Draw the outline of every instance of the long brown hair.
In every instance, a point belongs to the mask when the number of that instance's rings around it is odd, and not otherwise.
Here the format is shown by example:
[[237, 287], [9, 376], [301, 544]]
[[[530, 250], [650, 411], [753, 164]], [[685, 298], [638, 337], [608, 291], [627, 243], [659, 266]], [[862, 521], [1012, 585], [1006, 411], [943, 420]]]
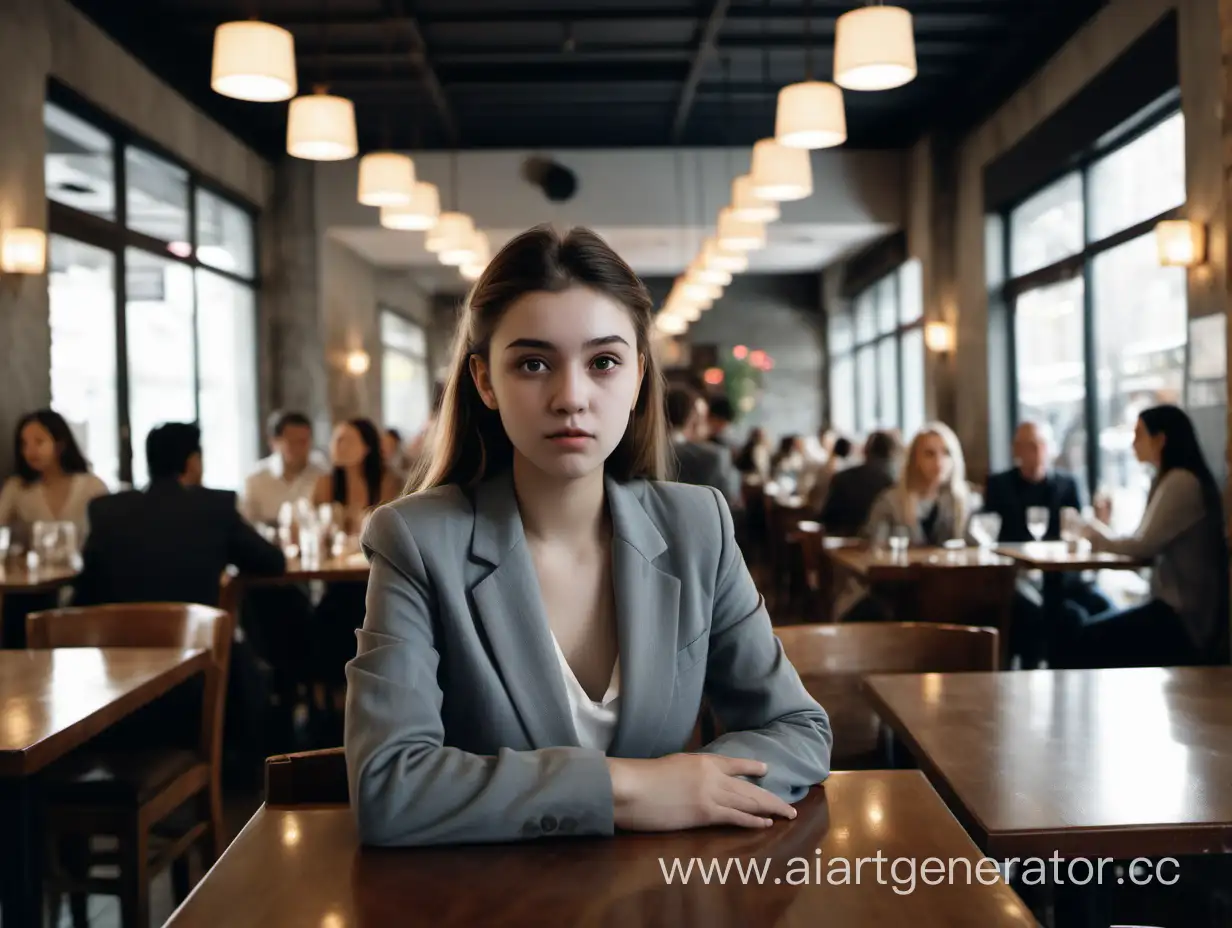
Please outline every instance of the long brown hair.
[[638, 276], [596, 233], [578, 226], [563, 235], [543, 224], [516, 236], [495, 255], [473, 288], [465, 304], [455, 334], [451, 363], [429, 449], [409, 479], [407, 493], [449, 484], [469, 487], [512, 466], [513, 448], [497, 412], [486, 407], [470, 374], [470, 357], [475, 354], [487, 360], [492, 335], [505, 311], [518, 299], [533, 292], [561, 292], [574, 287], [585, 287], [611, 298], [627, 309], [635, 328], [638, 354], [643, 358], [644, 371], [637, 401], [623, 438], [604, 463], [606, 472], [621, 481], [637, 478], [662, 479], [666, 472], [667, 435], [665, 422], [663, 380], [650, 339], [653, 302]]

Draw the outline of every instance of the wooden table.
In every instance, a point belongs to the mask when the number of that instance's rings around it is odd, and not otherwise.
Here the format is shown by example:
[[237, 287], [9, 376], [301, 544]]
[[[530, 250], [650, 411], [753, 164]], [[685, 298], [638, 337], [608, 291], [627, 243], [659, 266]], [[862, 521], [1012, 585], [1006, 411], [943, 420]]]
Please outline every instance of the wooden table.
[[[914, 928], [1035, 928], [1035, 919], [1009, 887], [999, 881], [983, 886], [977, 878], [978, 851], [917, 770], [837, 773], [799, 804], [799, 818], [761, 831], [710, 829], [670, 834], [627, 834], [612, 838], [561, 838], [522, 844], [406, 849], [359, 849], [351, 811], [346, 808], [262, 808], [168, 923], [175, 928], [318, 926], [325, 928], [398, 925], [465, 926], [499, 924], [505, 926], [816, 926], [819, 920], [838, 926], [909, 924]], [[764, 885], [741, 885], [734, 863], [723, 886], [715, 875], [706, 886], [695, 872], [687, 885], [666, 883], [659, 858], [670, 871], [675, 857], [686, 867], [692, 858], [762, 862], [770, 857]], [[896, 893], [891, 861], [911, 857], [921, 866], [927, 857], [971, 860], [971, 886], [960, 863], [958, 885], [918, 885], [907, 893], [908, 864], [900, 863]], [[859, 886], [855, 882], [855, 858], [872, 856], [884, 854], [883, 884], [876, 883], [875, 864], [865, 864]], [[841, 884], [840, 856], [851, 863], [850, 885]]]
[[911, 548], [900, 554], [866, 545], [854, 546], [844, 539], [830, 539], [834, 544], [825, 546], [828, 555], [838, 566], [871, 583], [916, 580], [943, 570], [948, 576], [962, 576], [974, 571], [1003, 570], [1014, 566], [1012, 561], [995, 553], [975, 548], [948, 549], [936, 547], [923, 547]]
[[865, 679], [872, 704], [912, 751], [932, 782], [984, 851], [998, 858], [1013, 856], [1111, 857], [1122, 858], [1232, 852], [1232, 667], [1038, 671], [989, 674], [876, 675]]
[[40, 862], [42, 837], [38, 829], [39, 794], [36, 773], [123, 718], [209, 666], [210, 656], [205, 650], [152, 649], [84, 649], [0, 650], [0, 818], [6, 825], [0, 828], [0, 880], [9, 884], [3, 895], [5, 924], [35, 925], [42, 905]]
[[[24, 563], [11, 561], [7, 564], [0, 558], [0, 616], [3, 616], [3, 602], [6, 594], [33, 594], [51, 592], [72, 581], [78, 576], [78, 570], [70, 567], [47, 567], [32, 572], [27, 569]], [[0, 647], [4, 646], [2, 626], [0, 628]]]
[[224, 577], [220, 603], [221, 607], [235, 614], [246, 590], [253, 587], [286, 586], [314, 581], [339, 582], [367, 582], [371, 566], [361, 552], [336, 558], [330, 557], [321, 559], [308, 566], [297, 558], [287, 560], [287, 570], [283, 574], [258, 576], [241, 574]]
[[1136, 570], [1151, 566], [1150, 561], [1107, 552], [1096, 552], [1087, 543], [1074, 550], [1064, 540], [999, 544], [996, 549], [997, 553], [1010, 558], [1026, 569], [1043, 572], [1042, 607], [1044, 621], [1045, 655], [1050, 666], [1056, 666], [1061, 658], [1064, 644], [1078, 630], [1064, 627], [1064, 577], [1068, 573], [1107, 569]]

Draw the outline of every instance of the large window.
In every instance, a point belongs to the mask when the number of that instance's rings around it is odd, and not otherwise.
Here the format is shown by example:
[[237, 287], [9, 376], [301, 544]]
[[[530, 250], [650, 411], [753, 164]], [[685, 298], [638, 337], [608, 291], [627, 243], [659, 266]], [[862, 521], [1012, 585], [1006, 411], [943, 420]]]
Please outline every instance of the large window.
[[255, 245], [255, 221], [252, 211], [208, 186], [190, 170], [77, 101], [63, 101], [58, 87], [44, 107], [47, 148], [45, 172], [51, 222], [50, 281], [53, 404], [75, 428], [97, 473], [112, 487], [127, 483], [143, 486], [148, 480], [143, 443], [151, 428], [167, 421], [196, 421], [202, 429], [206, 483], [216, 487], [238, 489], [258, 454]]
[[1014, 420], [1046, 422], [1056, 435], [1057, 465], [1074, 473], [1087, 490], [1110, 495], [1117, 529], [1130, 531], [1137, 525], [1145, 505], [1149, 479], [1132, 454], [1132, 434], [1138, 413], [1149, 405], [1183, 402], [1187, 325], [1185, 270], [1159, 267], [1153, 225], [1185, 202], [1184, 127], [1182, 114], [1175, 113], [1145, 128], [1113, 150], [1101, 152], [1008, 212], [1005, 254], [1011, 277], [1004, 285], [1005, 304], [1012, 315]]
[[908, 435], [919, 429], [925, 419], [923, 312], [921, 269], [919, 261], [911, 260], [855, 296], [850, 312], [832, 313], [828, 321], [828, 349], [830, 361], [830, 424], [840, 432], [854, 436], [882, 428], [898, 428]]
[[407, 441], [422, 430], [429, 416], [432, 395], [425, 333], [422, 327], [391, 311], [382, 310], [380, 319], [382, 346], [382, 406], [386, 426], [398, 428]]

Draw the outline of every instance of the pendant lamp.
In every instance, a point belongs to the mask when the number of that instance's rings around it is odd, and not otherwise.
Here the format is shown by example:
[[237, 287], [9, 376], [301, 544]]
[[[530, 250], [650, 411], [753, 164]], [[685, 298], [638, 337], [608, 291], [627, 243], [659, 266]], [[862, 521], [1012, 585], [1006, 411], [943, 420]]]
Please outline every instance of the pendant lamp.
[[256, 102], [273, 102], [291, 99], [298, 91], [293, 37], [290, 32], [276, 25], [255, 20], [222, 23], [215, 29], [211, 79], [211, 88], [219, 94], [237, 99]]
[[811, 195], [813, 187], [810, 155], [807, 150], [782, 146], [774, 138], [758, 140], [753, 147], [751, 172], [753, 192], [761, 198], [779, 202], [803, 199]]
[[326, 161], [346, 160], [355, 156], [358, 150], [353, 103], [349, 100], [319, 90], [315, 94], [296, 97], [291, 101], [288, 114], [287, 151], [292, 156], [309, 160]]
[[904, 85], [917, 77], [917, 67], [911, 12], [900, 7], [876, 5], [851, 10], [838, 18], [835, 28], [834, 76], [836, 84], [849, 89], [867, 91], [885, 90]]
[[359, 164], [358, 199], [361, 204], [378, 207], [411, 205], [416, 181], [413, 160], [406, 155], [390, 151], [379, 151], [364, 155]]

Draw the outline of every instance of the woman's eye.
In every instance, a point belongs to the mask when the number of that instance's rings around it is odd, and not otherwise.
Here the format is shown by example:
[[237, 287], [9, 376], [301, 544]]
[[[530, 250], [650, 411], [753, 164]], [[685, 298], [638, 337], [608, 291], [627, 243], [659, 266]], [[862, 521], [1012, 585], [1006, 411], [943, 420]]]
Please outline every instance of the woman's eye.
[[609, 371], [614, 369], [621, 362], [613, 356], [601, 356], [592, 362], [595, 368], [600, 371]]
[[530, 373], [538, 373], [546, 370], [546, 365], [541, 359], [533, 358], [529, 358], [522, 361], [519, 366], [523, 371]]

